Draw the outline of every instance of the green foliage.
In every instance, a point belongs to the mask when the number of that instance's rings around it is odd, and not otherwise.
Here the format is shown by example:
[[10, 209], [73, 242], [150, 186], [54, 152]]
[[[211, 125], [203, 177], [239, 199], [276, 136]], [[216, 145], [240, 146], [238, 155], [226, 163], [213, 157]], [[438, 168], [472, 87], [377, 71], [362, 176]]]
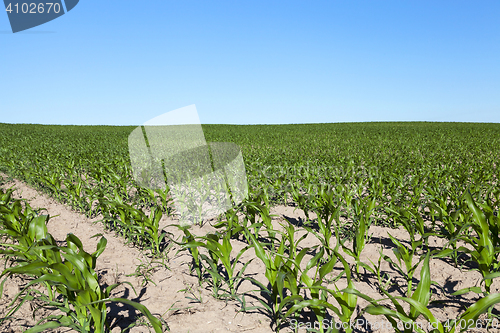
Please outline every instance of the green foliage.
[[[363, 123], [351, 124], [256, 125], [252, 126], [202, 125], [207, 141], [235, 143], [241, 147], [248, 179], [249, 197], [218, 218], [217, 232], [196, 238], [187, 227], [176, 226], [183, 231], [182, 240], [175, 242], [193, 255], [192, 267], [202, 284], [208, 281], [217, 297], [221, 297], [219, 290], [240, 301], [243, 309], [250, 310], [236, 288], [245, 279], [252, 281], [267, 298], [253, 295], [272, 318], [275, 329], [279, 331], [287, 318], [300, 316], [303, 309], [310, 308], [320, 320], [334, 313], [343, 323], [353, 319], [358, 298], [366, 299], [371, 305], [360, 311], [384, 316], [391, 322], [413, 323], [420, 317], [436, 325], [435, 332], [454, 332], [458, 327], [437, 322], [429, 307], [431, 297], [430, 262], [449, 257], [457, 264], [475, 263], [483, 278], [479, 286], [456, 291], [456, 295], [472, 291], [483, 295], [458, 318], [475, 320], [486, 311], [491, 318], [491, 308], [499, 301], [498, 295], [491, 292], [492, 281], [499, 276], [500, 224], [498, 217], [500, 202], [500, 124], [435, 123]], [[141, 187], [133, 180], [126, 139], [135, 127], [14, 125], [0, 123], [0, 170], [29, 184], [88, 216], [101, 216], [105, 226], [156, 257], [161, 257], [167, 248], [167, 233], [160, 229], [160, 219], [166, 215], [175, 217], [169, 188], [153, 190]], [[80, 307], [70, 319], [54, 318], [42, 323], [34, 332], [58, 324], [86, 329], [103, 326], [102, 304], [111, 300], [92, 281], [95, 256], [82, 252], [76, 239], [71, 238], [67, 247], [58, 247], [44, 227], [49, 217], [39, 214], [21, 202], [11, 200], [12, 190], [0, 192], [0, 250], [13, 266], [4, 274], [23, 269], [36, 280], [45, 275], [52, 278], [41, 281], [49, 292], [64, 294]], [[409, 244], [390, 235], [396, 261], [381, 253], [378, 265], [369, 266], [360, 259], [366, 245], [370, 242], [369, 231], [374, 224], [389, 227], [403, 226], [410, 237]], [[351, 269], [338, 250], [354, 258], [355, 276], [361, 281], [363, 269], [377, 277], [379, 290], [391, 304], [391, 308], [358, 292], [351, 277]], [[275, 204], [292, 205], [306, 216], [296, 226], [284, 222], [280, 231], [274, 227], [271, 210]], [[265, 266], [265, 283], [244, 276], [247, 263], [237, 264], [249, 248]], [[394, 296], [386, 290], [395, 279], [393, 273], [403, 276], [407, 284], [404, 296]], [[304, 230], [318, 238], [320, 246], [302, 247], [300, 243], [305, 236], [296, 239], [296, 233]], [[430, 237], [444, 238], [448, 243], [430, 255]], [[328, 281], [337, 281], [345, 275], [349, 287], [343, 290], [328, 288]], [[84, 281], [63, 280], [68, 271], [89, 279]], [[395, 272], [384, 273], [379, 269], [383, 260], [388, 261]], [[238, 239], [248, 244], [236, 254], [232, 242]], [[147, 277], [151, 266], [144, 265], [137, 273]], [[331, 278], [336, 264], [340, 267], [340, 274]], [[420, 266], [420, 281], [415, 274]], [[50, 294], [46, 302], [55, 302]]]
[[[28, 204], [23, 209], [19, 200], [10, 200], [9, 191], [5, 194], [2, 190], [0, 208], [0, 234], [8, 235], [12, 242], [0, 244], [0, 254], [9, 257], [12, 264], [0, 274], [0, 279], [5, 278], [0, 285], [0, 296], [6, 278], [12, 275], [23, 275], [31, 277], [31, 281], [21, 290], [11, 303], [8, 317], [14, 314], [24, 302], [35, 300], [42, 302], [45, 306], [55, 308], [62, 311], [65, 315], [50, 315], [40, 320], [36, 326], [27, 330], [28, 333], [41, 332], [49, 328], [69, 327], [81, 332], [89, 332], [99, 333], [109, 331], [109, 326], [106, 320], [107, 312], [106, 303], [117, 302], [129, 304], [143, 313], [153, 326], [156, 333], [162, 332], [162, 326], [159, 320], [151, 315], [148, 309], [140, 304], [126, 299], [110, 297], [111, 291], [120, 285], [115, 284], [105, 288], [99, 284], [98, 276], [95, 270], [97, 259], [104, 250], [108, 241], [103, 236], [98, 243], [96, 251], [91, 254], [84, 251], [82, 242], [73, 234], [67, 234], [65, 246], [59, 246], [54, 239], [47, 231], [48, 215], [37, 216]], [[47, 291], [46, 295], [31, 287], [38, 284], [45, 286]], [[20, 304], [14, 305], [17, 299], [21, 300]]]

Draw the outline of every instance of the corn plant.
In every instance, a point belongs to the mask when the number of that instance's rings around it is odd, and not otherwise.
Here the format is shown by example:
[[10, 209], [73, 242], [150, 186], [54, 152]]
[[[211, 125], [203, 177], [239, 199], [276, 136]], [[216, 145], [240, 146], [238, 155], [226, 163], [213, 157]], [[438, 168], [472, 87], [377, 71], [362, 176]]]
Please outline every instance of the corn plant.
[[[11, 201], [12, 199], [12, 195], [14, 191], [13, 187], [6, 190], [5, 190], [2, 188], [0, 188], [0, 205], [4, 206], [8, 205]], [[1, 181], [0, 183], [1, 185]]]
[[33, 260], [37, 258], [35, 253], [29, 251], [35, 242], [42, 239], [48, 240], [51, 244], [55, 244], [55, 241], [47, 230], [46, 224], [49, 219], [48, 215], [39, 215], [27, 204], [24, 211], [20, 200], [15, 200], [9, 208], [7, 205], [0, 205], [0, 235], [4, 235], [8, 239], [15, 241], [11, 243], [4, 243], [0, 245], [11, 249], [9, 250], [0, 250], [0, 253], [16, 260], [26, 261]]
[[[327, 292], [333, 296], [340, 306], [340, 311], [335, 311], [339, 318], [343, 324], [347, 324], [346, 332], [348, 333], [352, 332], [352, 329], [349, 324], [350, 324], [353, 315], [354, 315], [357, 302], [357, 296], [354, 294], [340, 291], [335, 284], [336, 291], [334, 291], [327, 289]], [[338, 259], [342, 262], [348, 285], [347, 288], [351, 289], [355, 289], [354, 286], [349, 269], [349, 265], [342, 256], [337, 252], [336, 255]]]
[[[34, 280], [30, 281], [16, 297], [13, 302], [21, 297], [23, 302], [35, 299], [43, 302], [64, 312], [66, 315], [51, 315], [39, 321], [38, 325], [28, 330], [29, 333], [34, 333], [59, 327], [69, 327], [81, 332], [90, 332], [99, 333], [104, 332], [110, 328], [106, 320], [107, 312], [105, 304], [111, 302], [119, 302], [131, 305], [144, 314], [148, 319], [157, 333], [162, 332], [161, 323], [157, 318], [153, 317], [147, 308], [135, 302], [122, 298], [111, 298], [109, 293], [121, 284], [115, 284], [105, 288], [99, 286], [97, 274], [94, 270], [98, 256], [104, 251], [106, 244], [106, 239], [102, 237], [95, 252], [91, 254], [84, 251], [82, 244], [78, 238], [72, 234], [68, 234], [66, 241], [67, 245], [63, 247], [42, 244], [31, 247], [30, 252], [39, 253], [45, 251], [53, 253], [48, 260], [40, 259], [8, 268], [1, 275], [8, 276], [15, 274], [25, 274], [35, 276]], [[31, 296], [28, 292], [31, 286], [40, 283], [47, 287], [48, 295]], [[62, 300], [56, 299], [55, 293], [62, 295]]]
[[[426, 303], [429, 298], [426, 294], [431, 294], [427, 289], [428, 279], [421, 276], [421, 281], [425, 281], [420, 289], [420, 283], [412, 297], [394, 297], [387, 294], [397, 310], [392, 310], [386, 306], [380, 305], [379, 302], [385, 299], [375, 300], [355, 290], [348, 289], [344, 292], [352, 293], [367, 300], [372, 304], [362, 310], [373, 315], [383, 315], [391, 324], [393, 329], [399, 333], [403, 333], [417, 332], [422, 333], [426, 332], [421, 324], [415, 320], [421, 316], [429, 323], [426, 326], [430, 328], [427, 332], [432, 333], [445, 333], [464, 332], [476, 327], [477, 321], [480, 315], [486, 312], [494, 305], [500, 303], [500, 294], [490, 294], [480, 299], [469, 307], [466, 311], [459, 315], [456, 319], [439, 322], [428, 308]], [[405, 311], [398, 300], [406, 302], [410, 305], [410, 313]], [[401, 321], [398, 324], [397, 320]]]
[[[240, 257], [251, 247], [249, 245], [239, 251], [234, 259], [231, 258], [233, 248], [230, 241], [231, 237], [231, 233], [227, 232], [224, 234], [217, 232], [193, 239], [188, 242], [183, 244], [183, 247], [189, 249], [202, 247], [208, 249], [209, 256], [198, 252], [202, 264], [205, 263], [209, 265], [204, 269], [211, 275], [214, 294], [219, 299], [219, 289], [221, 281], [227, 283], [229, 290], [229, 295], [234, 298], [237, 294], [237, 287], [242, 280], [243, 276], [245, 270], [252, 260], [247, 261], [240, 270], [236, 274], [236, 266]], [[219, 260], [225, 269], [226, 276], [222, 276], [219, 270]]]
[[416, 241], [411, 241], [411, 250], [407, 247], [388, 233], [389, 237], [396, 246], [393, 251], [398, 261], [394, 262], [391, 258], [387, 256], [382, 254], [382, 258], [392, 265], [405, 279], [407, 284], [407, 292], [408, 298], [412, 292], [413, 276], [416, 270], [419, 265], [426, 257], [422, 256], [418, 259], [416, 263], [413, 262], [416, 255], [417, 250], [422, 244], [422, 240]]
[[[225, 221], [220, 221], [213, 226], [218, 229], [225, 227], [225, 232], [230, 233], [230, 238], [238, 238], [243, 232], [245, 224], [240, 224], [238, 214], [238, 210], [233, 208], [225, 212], [224, 214], [226, 218]], [[248, 222], [248, 219], [243, 220]]]
[[355, 265], [355, 269], [358, 279], [360, 278], [359, 268], [361, 267], [370, 270], [369, 266], [361, 261], [360, 258], [362, 252], [367, 242], [369, 241], [368, 230], [372, 222], [371, 214], [375, 207], [375, 199], [367, 197], [367, 198], [361, 200], [360, 202], [354, 199], [352, 201], [352, 205], [354, 212], [354, 221], [358, 223], [352, 245], [352, 250], [345, 246], [345, 242], [342, 242], [337, 231], [337, 244], [341, 244], [343, 251], [354, 258], [356, 262]]
[[390, 213], [394, 217], [396, 224], [401, 224], [408, 233], [410, 237], [411, 242], [417, 241], [416, 236], [417, 232], [420, 237], [421, 245], [428, 249], [428, 237], [437, 235], [434, 232], [426, 230], [422, 216], [416, 211], [414, 207], [410, 209], [399, 207], [395, 209], [390, 208], [386, 206], [386, 211]]
[[296, 203], [297, 207], [303, 211], [306, 217], [308, 223], [310, 220], [309, 213], [311, 210], [311, 204], [309, 201], [309, 196], [310, 195], [301, 193], [300, 189], [297, 185], [292, 184], [290, 189], [293, 201]]
[[[301, 263], [304, 257], [312, 248], [304, 248], [299, 251], [299, 244], [309, 235], [306, 233], [299, 238], [295, 239], [296, 230], [294, 226], [288, 222], [289, 223], [280, 223], [284, 230], [283, 232], [280, 232], [281, 238], [281, 242], [286, 244], [288, 255], [285, 254], [275, 253], [282, 258], [284, 267], [286, 267], [287, 273], [284, 278], [284, 288], [289, 291], [291, 297], [287, 299], [295, 303], [300, 293], [302, 286], [301, 284], [304, 274], [301, 270]], [[314, 266], [314, 264], [310, 262], [306, 265], [310, 268]], [[322, 253], [318, 256], [317, 254], [314, 258], [322, 258]]]
[[[423, 315], [430, 325], [435, 326], [441, 333], [443, 329], [442, 324], [434, 317], [427, 307], [429, 303], [431, 294], [430, 287], [431, 283], [429, 266], [430, 254], [428, 252], [424, 259], [424, 263], [420, 275], [420, 280], [414, 293], [409, 293], [408, 297], [398, 297], [390, 295], [382, 286], [379, 286], [388, 298], [379, 300], [375, 300], [351, 288], [347, 288], [345, 292], [353, 294], [365, 299], [371, 303], [368, 307], [366, 307], [363, 311], [373, 315], [384, 315], [388, 321], [392, 324], [392, 328], [397, 332], [411, 333], [415, 331], [420, 332], [424, 332], [416, 321], [419, 316]], [[384, 305], [378, 304], [386, 299], [390, 300], [396, 309], [395, 311]], [[409, 312], [405, 311], [400, 301], [404, 301], [410, 305]], [[401, 321], [402, 325], [397, 323], [397, 319]]]
[[[264, 225], [266, 230], [271, 241], [275, 239], [275, 232], [272, 225], [272, 217], [269, 210], [266, 206], [262, 204], [262, 199], [259, 195], [258, 197], [246, 200], [242, 203], [242, 207], [244, 212], [243, 222], [243, 226], [248, 226], [248, 228], [252, 228], [254, 232], [254, 235], [258, 235], [261, 227]], [[262, 224], [258, 222], [258, 216], [262, 220]]]
[[[455, 320], [443, 322], [438, 321], [428, 308], [431, 295], [430, 286], [432, 283], [430, 276], [429, 262], [431, 255], [428, 251], [425, 257], [420, 276], [420, 280], [415, 291], [407, 297], [399, 297], [393, 296], [384, 288], [381, 278], [379, 269], [377, 270], [380, 290], [388, 297], [380, 300], [375, 300], [354, 290], [346, 290], [346, 292], [355, 294], [367, 300], [372, 304], [362, 311], [375, 315], [382, 315], [387, 318], [396, 332], [410, 333], [415, 331], [423, 333], [422, 325], [416, 322], [416, 319], [422, 316], [427, 320], [430, 333], [454, 333], [457, 329], [461, 332], [469, 329], [468, 325], [472, 322], [476, 323], [479, 316], [489, 310], [494, 305], [500, 302], [500, 294], [491, 294], [480, 299], [470, 307]], [[384, 305], [380, 305], [379, 302], [388, 299], [393, 303], [395, 310], [391, 309]], [[410, 311], [406, 312], [399, 301], [407, 302], [410, 306]], [[467, 322], [467, 325], [460, 325]], [[396, 320], [400, 321], [399, 325]]]
[[173, 201], [173, 199], [169, 194], [170, 189], [169, 188], [168, 184], [165, 184], [166, 188], [164, 189], [155, 189], [154, 191], [157, 195], [159, 199], [159, 204], [162, 209], [168, 214], [166, 215], [170, 215], [173, 211], [171, 206]]
[[448, 241], [446, 245], [441, 254], [442, 256], [446, 256], [450, 255], [452, 258], [456, 268], [458, 265], [458, 253], [457, 242], [461, 235], [469, 228], [469, 224], [465, 223], [465, 217], [462, 211], [462, 207], [457, 210], [452, 212], [448, 215], [444, 215], [442, 218], [442, 223], [440, 227], [440, 232], [435, 234], [436, 235], [442, 238], [446, 238]]
[[[302, 296], [298, 295], [288, 301], [293, 304], [284, 315], [285, 319], [299, 312], [304, 308], [309, 308], [314, 312], [319, 323], [321, 323], [319, 328], [320, 332], [324, 332], [324, 328], [322, 324], [327, 315], [327, 308], [339, 314], [338, 309], [334, 306], [327, 302], [327, 289], [323, 287], [324, 279], [333, 269], [337, 260], [337, 256], [331, 256], [330, 259], [321, 265], [321, 260], [324, 255], [324, 249], [320, 247], [320, 251], [308, 262], [306, 268], [300, 273], [300, 279], [304, 290], [309, 290], [311, 297], [306, 299]], [[311, 249], [305, 247], [296, 258], [296, 266], [300, 267], [300, 261], [305, 254]], [[313, 279], [307, 273], [315, 266], [316, 270]]]
[[160, 231], [159, 222], [162, 217], [163, 213], [161, 207], [156, 207], [149, 216], [144, 216], [144, 219], [141, 221], [144, 229], [147, 234], [147, 238], [150, 243], [152, 247], [153, 253], [159, 255], [162, 250], [162, 243], [167, 235], [164, 231]]
[[460, 247], [457, 251], [462, 251], [471, 255], [472, 259], [478, 264], [478, 269], [482, 276], [485, 288], [483, 292], [485, 296], [490, 293], [491, 286], [493, 278], [499, 276], [500, 266], [498, 259], [500, 252], [498, 240], [498, 235], [491, 235], [490, 226], [496, 227], [500, 224], [498, 217], [494, 215], [492, 209], [486, 205], [482, 205], [487, 209], [481, 210], [477, 205], [469, 192], [465, 192], [464, 198], [472, 214], [472, 220], [471, 225], [477, 236], [461, 236], [457, 238], [471, 245], [474, 250], [470, 250], [464, 247]]
[[379, 250], [379, 256], [377, 265], [370, 260], [372, 264], [371, 270], [370, 268], [369, 271], [375, 274], [377, 278], [378, 284], [378, 288], [379, 292], [383, 294], [387, 292], [389, 286], [393, 284], [393, 281], [391, 276], [390, 276], [386, 273], [384, 274], [381, 269], [381, 264], [384, 257], [383, 252], [384, 248], [382, 246]]
[[[294, 302], [297, 303], [291, 307], [285, 315], [287, 317], [296, 312], [306, 307], [310, 308], [315, 313], [319, 323], [323, 322], [326, 317], [328, 309], [333, 311], [339, 318], [345, 328], [346, 332], [350, 333], [353, 329], [350, 324], [352, 317], [355, 312], [357, 301], [357, 295], [351, 292], [347, 292], [338, 289], [336, 285], [334, 291], [323, 286], [325, 276], [330, 273], [338, 259], [342, 262], [344, 269], [341, 273], [335, 280], [338, 280], [345, 272], [349, 290], [355, 290], [351, 277], [349, 265], [341, 255], [335, 250], [334, 255], [323, 265], [317, 267], [314, 279], [307, 276], [307, 271], [312, 267], [318, 264], [318, 260], [323, 254], [323, 249], [310, 261], [301, 276], [301, 280], [310, 291], [311, 295], [311, 299], [298, 299]], [[326, 301], [329, 293], [339, 304], [340, 308]], [[324, 326], [320, 324], [319, 331], [324, 333]]]
[[63, 183], [65, 187], [64, 191], [69, 200], [70, 205], [71, 205], [80, 211], [84, 212], [90, 209], [88, 201], [86, 200], [88, 197], [87, 191], [84, 181], [79, 178], [75, 180], [69, 179], [63, 179]]
[[[256, 256], [265, 264], [265, 276], [269, 283], [268, 287], [253, 278], [248, 279], [260, 287], [260, 291], [269, 295], [270, 299], [269, 305], [265, 300], [257, 299], [262, 305], [264, 309], [268, 311], [274, 320], [278, 332], [284, 319], [281, 311], [292, 302], [303, 299], [298, 295], [299, 291], [298, 282], [298, 265], [304, 256], [307, 250], [301, 250], [298, 254], [290, 251], [289, 256], [286, 255], [287, 247], [287, 239], [293, 239], [282, 234], [276, 249], [273, 248], [274, 242], [268, 243], [262, 243], [250, 232], [248, 228], [245, 228], [245, 234], [249, 243], [253, 246]], [[292, 250], [297, 249], [296, 245], [305, 237], [301, 237], [298, 241], [292, 244]], [[291, 291], [292, 295], [286, 296], [285, 292], [287, 289]], [[268, 251], [263, 245], [271, 247]]]
[[167, 234], [159, 228], [159, 222], [163, 214], [162, 208], [158, 207], [153, 208], [150, 215], [146, 215], [143, 211], [123, 202], [108, 200], [101, 197], [99, 200], [104, 216], [103, 220], [111, 229], [115, 229], [118, 233], [130, 241], [141, 247], [149, 249], [156, 256], [160, 255], [165, 246], [164, 242]]
[[[319, 239], [329, 255], [331, 254], [331, 245], [330, 243], [332, 235], [332, 225], [334, 220], [339, 221], [340, 209], [338, 202], [335, 199], [335, 193], [332, 188], [324, 186], [320, 186], [318, 192], [314, 198], [314, 205], [312, 209], [318, 216], [318, 222], [319, 234], [314, 232], [308, 225], [305, 229], [314, 233]], [[337, 238], [339, 238], [337, 225], [335, 225], [335, 231], [337, 234]], [[339, 245], [338, 241], [335, 249], [337, 249]]]
[[[500, 293], [491, 293], [486, 296], [481, 298], [473, 304], [463, 313], [455, 320], [445, 322], [443, 325], [444, 328], [442, 332], [445, 333], [453, 333], [457, 331], [461, 332], [476, 328], [477, 322], [480, 315], [487, 312], [496, 304], [500, 303]], [[435, 331], [440, 333], [442, 331]], [[471, 326], [471, 322], [473, 325]]]
[[195, 237], [189, 230], [189, 226], [182, 226], [174, 224], [175, 225], [169, 225], [176, 227], [183, 232], [183, 236], [181, 241], [179, 242], [175, 240], [171, 239], [173, 242], [181, 247], [177, 252], [177, 254], [182, 251], [187, 250], [189, 251], [192, 257], [191, 273], [194, 269], [198, 278], [199, 284], [201, 286], [203, 279], [202, 265], [200, 259], [200, 255], [199, 251], [198, 246], [194, 246], [186, 247], [185, 244], [191, 243], [195, 242]]
[[63, 179], [62, 179], [61, 175], [55, 172], [53, 172], [48, 175], [45, 175], [41, 176], [41, 180], [45, 182], [52, 192], [57, 199], [61, 199], [61, 197], [62, 191], [61, 191]]

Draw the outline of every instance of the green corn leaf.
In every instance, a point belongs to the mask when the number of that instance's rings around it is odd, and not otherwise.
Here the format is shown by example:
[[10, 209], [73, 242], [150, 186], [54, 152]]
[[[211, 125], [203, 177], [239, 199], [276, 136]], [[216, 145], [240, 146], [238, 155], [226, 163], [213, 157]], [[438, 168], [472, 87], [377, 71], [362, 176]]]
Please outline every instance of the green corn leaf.
[[42, 215], [35, 218], [30, 222], [28, 232], [28, 237], [32, 240], [40, 240], [46, 237], [47, 235], [47, 228], [46, 224], [50, 216], [46, 215]]
[[162, 328], [162, 324], [160, 320], [152, 315], [151, 313], [145, 306], [133, 301], [123, 298], [108, 298], [106, 299], [105, 299], [89, 303], [89, 305], [94, 304], [110, 302], [122, 303], [127, 304], [132, 306], [138, 310], [143, 314], [144, 314], [149, 321], [152, 325], [154, 330], [155, 330], [155, 333], [161, 333], [163, 332]]
[[336, 256], [332, 256], [328, 261], [328, 262], [321, 266], [319, 270], [319, 280], [323, 281], [323, 279], [326, 275], [332, 271], [337, 261], [337, 257]]
[[422, 333], [426, 333], [416, 325], [415, 326], [413, 321], [402, 313], [392, 310], [382, 306], [369, 305], [365, 310], [368, 313], [374, 315], [384, 315], [391, 323], [393, 327], [396, 331], [401, 332], [397, 327], [397, 322], [393, 319], [396, 318], [402, 322], [413, 326], [417, 332]]
[[478, 294], [480, 294], [482, 293], [482, 289], [479, 287], [467, 287], [469, 288], [464, 288], [457, 291], [451, 294], [451, 295], [456, 296], [462, 295], [469, 292], [474, 292]]
[[496, 273], [491, 273], [484, 276], [484, 278], [480, 281], [482, 282], [486, 280], [490, 280], [494, 279], [498, 277], [500, 277], [500, 272], [494, 272]]
[[247, 228], [246, 230], [246, 234], [254, 246], [256, 256], [265, 264], [266, 268], [267, 269], [271, 269], [272, 265], [269, 259], [268, 259], [263, 247], [262, 246], [256, 239], [254, 235], [249, 232]]
[[[421, 314], [432, 324], [432, 327], [435, 327], [439, 332], [443, 332], [443, 327], [441, 323], [437, 320], [427, 307], [427, 304], [425, 304], [413, 298], [401, 297], [395, 297], [409, 303], [416, 313]], [[413, 311], [410, 311], [410, 315], [409, 318], [413, 321], [417, 320], [417, 316], [413, 317], [411, 313]]]
[[[107, 240], [105, 237], [101, 237], [97, 245], [96, 251], [90, 255], [94, 258], [97, 258], [102, 254], [105, 249], [107, 244]], [[93, 267], [95, 265], [94, 263]]]
[[492, 306], [500, 302], [500, 293], [492, 293], [480, 299], [466, 310], [460, 317], [459, 320], [464, 319], [466, 322], [472, 319], [474, 323], [480, 315], [485, 312]]
[[[429, 262], [430, 256], [429, 251], [425, 257], [425, 259], [420, 274], [420, 280], [418, 284], [416, 289], [411, 298], [416, 301], [425, 306], [428, 305], [431, 293], [430, 288], [431, 283]], [[414, 320], [418, 317], [420, 313], [416, 307], [412, 307], [410, 311], [410, 318]]]
[[284, 317], [286, 318], [293, 314], [294, 313], [303, 309], [304, 308], [326, 308], [331, 310], [335, 313], [340, 316], [341, 314], [338, 308], [331, 304], [326, 301], [319, 299], [313, 299], [309, 300], [305, 300], [298, 303], [293, 306], [285, 313]]
[[24, 333], [37, 333], [44, 332], [47, 330], [51, 329], [55, 329], [62, 326], [65, 327], [67, 327], [68, 326], [63, 323], [65, 322], [50, 321], [49, 322], [42, 324], [37, 325], [24, 331]]

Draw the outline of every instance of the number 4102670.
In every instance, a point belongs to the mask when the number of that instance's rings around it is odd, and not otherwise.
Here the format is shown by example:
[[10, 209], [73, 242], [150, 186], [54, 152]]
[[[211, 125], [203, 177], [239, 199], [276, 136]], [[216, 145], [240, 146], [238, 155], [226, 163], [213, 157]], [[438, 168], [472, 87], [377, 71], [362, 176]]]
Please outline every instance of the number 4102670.
[[61, 10], [61, 5], [58, 3], [20, 3], [22, 4], [17, 3], [13, 4], [9, 3], [6, 10], [9, 14], [13, 12], [17, 14], [19, 13], [28, 14], [39, 14], [48, 13], [52, 12], [58, 14]]

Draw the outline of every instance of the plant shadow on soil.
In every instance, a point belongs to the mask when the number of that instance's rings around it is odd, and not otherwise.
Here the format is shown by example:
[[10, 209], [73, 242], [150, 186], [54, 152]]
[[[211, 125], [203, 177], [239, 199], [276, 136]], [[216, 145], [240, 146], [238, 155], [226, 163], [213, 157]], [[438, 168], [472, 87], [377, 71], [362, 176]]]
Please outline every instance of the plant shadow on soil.
[[[109, 307], [108, 317], [113, 319], [110, 325], [112, 331], [116, 327], [120, 327], [120, 332], [124, 333], [128, 333], [132, 327], [139, 323], [139, 320], [143, 317], [141, 313], [136, 309], [133, 306], [123, 303], [114, 302], [107, 305], [108, 309]], [[131, 297], [130, 289], [126, 288], [119, 297], [128, 299], [135, 302], [140, 303], [145, 300], [142, 298], [145, 294], [147, 288], [142, 288], [139, 293], [138, 297]]]

